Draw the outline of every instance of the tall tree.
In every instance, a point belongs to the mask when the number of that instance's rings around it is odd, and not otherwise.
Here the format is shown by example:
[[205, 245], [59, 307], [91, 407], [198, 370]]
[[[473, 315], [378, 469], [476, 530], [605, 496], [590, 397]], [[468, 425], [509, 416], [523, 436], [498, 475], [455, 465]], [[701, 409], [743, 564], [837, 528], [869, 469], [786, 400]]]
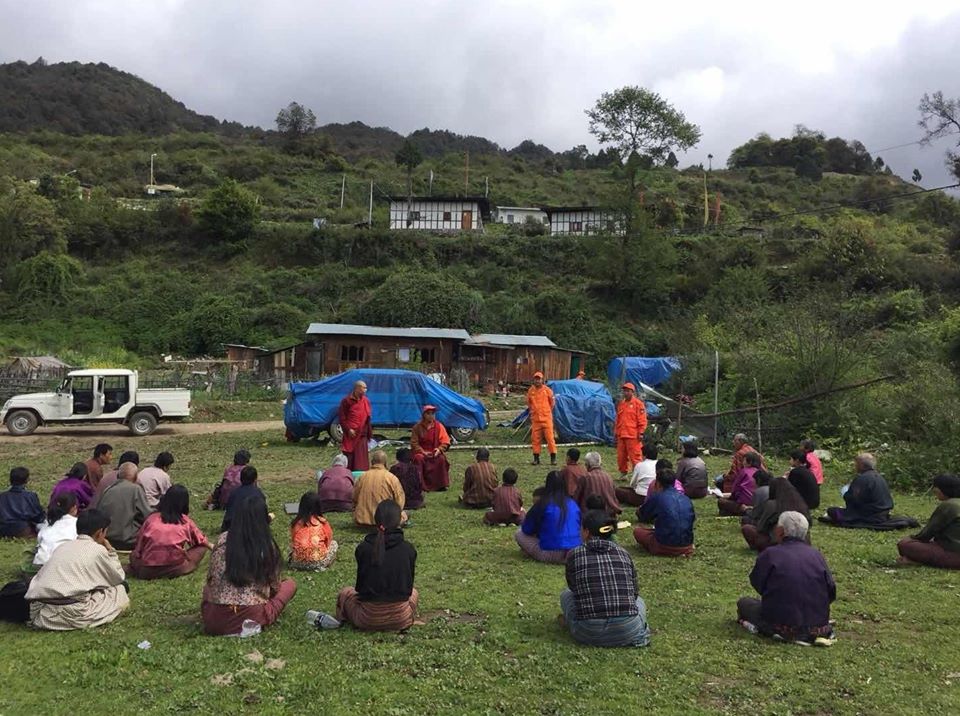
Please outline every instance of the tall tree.
[[[921, 142], [928, 144], [935, 139], [951, 135], [960, 135], [960, 98], [945, 98], [942, 91], [937, 91], [930, 95], [926, 93], [922, 96], [918, 109], [921, 114], [921, 118], [918, 122], [925, 132]], [[948, 150], [946, 160], [949, 168], [956, 178], [960, 181], [960, 153]], [[960, 147], [960, 138], [956, 146]]]
[[413, 172], [421, 163], [423, 159], [422, 154], [417, 145], [407, 138], [395, 155], [395, 163], [405, 169], [407, 176], [407, 185], [408, 205], [407, 210], [409, 223], [410, 208], [412, 203], [413, 192], [412, 183]]
[[650, 156], [655, 161], [664, 161], [671, 151], [684, 151], [696, 146], [702, 134], [698, 126], [687, 121], [685, 115], [656, 93], [637, 86], [627, 86], [612, 92], [603, 93], [593, 108], [586, 110], [589, 121], [589, 130], [602, 145], [615, 147], [624, 161], [633, 153]]
[[316, 127], [316, 118], [312, 110], [292, 101], [286, 108], [280, 110], [276, 118], [277, 130], [292, 139], [298, 139], [312, 132]]

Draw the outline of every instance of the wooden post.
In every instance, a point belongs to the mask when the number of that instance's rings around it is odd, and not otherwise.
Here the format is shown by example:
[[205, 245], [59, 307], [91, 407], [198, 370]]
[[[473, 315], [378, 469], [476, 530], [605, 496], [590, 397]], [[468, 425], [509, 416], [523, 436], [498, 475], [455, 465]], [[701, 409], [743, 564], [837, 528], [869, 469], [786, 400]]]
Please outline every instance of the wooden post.
[[340, 209], [342, 210], [344, 206], [345, 184], [345, 175], [344, 173], [342, 180], [341, 192], [340, 205]]
[[372, 226], [372, 219], [373, 199], [373, 195], [374, 183], [371, 179], [370, 188], [369, 204], [368, 217], [368, 226]]
[[[714, 401], [714, 413], [719, 413], [719, 354], [718, 350], [715, 350], [715, 378]], [[714, 417], [714, 447], [716, 447], [718, 442], [718, 417]]]
[[754, 378], [756, 397], [757, 434], [758, 448], [761, 454], [763, 450], [762, 443], [761, 420], [761, 405], [757, 379]]
[[465, 196], [469, 194], [469, 151], [465, 151]]

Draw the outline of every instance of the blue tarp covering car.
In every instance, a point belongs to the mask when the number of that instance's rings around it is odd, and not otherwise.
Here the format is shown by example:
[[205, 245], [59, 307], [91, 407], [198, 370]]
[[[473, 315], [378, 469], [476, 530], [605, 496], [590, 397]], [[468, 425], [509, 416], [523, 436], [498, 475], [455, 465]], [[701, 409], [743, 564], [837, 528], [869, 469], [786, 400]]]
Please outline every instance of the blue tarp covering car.
[[610, 360], [607, 367], [607, 374], [610, 384], [618, 388], [623, 382], [631, 382], [637, 385], [641, 383], [654, 387], [658, 387], [667, 381], [675, 371], [680, 370], [682, 366], [678, 357], [618, 357]]
[[[616, 415], [615, 404], [604, 384], [583, 380], [574, 379], [548, 381], [547, 385], [553, 390], [555, 397], [555, 407], [553, 413], [555, 430], [563, 442], [578, 441], [592, 441], [613, 444], [613, 425]], [[512, 423], [514, 427], [518, 427], [528, 420], [529, 410], [524, 410]]]
[[291, 437], [297, 439], [312, 435], [329, 428], [336, 419], [341, 400], [351, 392], [356, 381], [361, 380], [367, 384], [367, 395], [372, 407], [372, 423], [374, 427], [410, 427], [420, 420], [423, 405], [430, 404], [437, 406], [437, 419], [449, 429], [484, 430], [489, 422], [484, 404], [475, 399], [463, 396], [418, 372], [398, 369], [354, 369], [314, 382], [292, 383], [284, 409], [284, 422]]

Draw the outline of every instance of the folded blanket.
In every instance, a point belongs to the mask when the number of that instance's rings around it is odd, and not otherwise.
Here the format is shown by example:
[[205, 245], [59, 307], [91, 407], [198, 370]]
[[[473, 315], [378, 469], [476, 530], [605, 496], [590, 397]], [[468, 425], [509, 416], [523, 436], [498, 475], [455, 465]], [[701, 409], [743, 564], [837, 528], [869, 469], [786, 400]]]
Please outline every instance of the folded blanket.
[[854, 529], [867, 529], [875, 531], [888, 531], [908, 529], [915, 529], [919, 527], [918, 521], [913, 518], [905, 516], [890, 515], [885, 522], [863, 522], [854, 520], [850, 521], [837, 522], [832, 520], [829, 516], [824, 515], [819, 518], [820, 522], [833, 526]]

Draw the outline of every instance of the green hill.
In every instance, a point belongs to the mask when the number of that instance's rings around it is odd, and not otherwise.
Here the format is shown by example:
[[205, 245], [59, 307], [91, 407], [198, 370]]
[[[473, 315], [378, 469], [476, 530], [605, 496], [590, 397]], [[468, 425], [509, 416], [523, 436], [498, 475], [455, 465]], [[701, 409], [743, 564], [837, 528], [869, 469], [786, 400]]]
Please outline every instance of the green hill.
[[[896, 444], [905, 476], [952, 466], [941, 443], [955, 434], [956, 362], [960, 360], [960, 206], [940, 192], [926, 193], [890, 174], [828, 174], [805, 179], [786, 166], [757, 166], [710, 172], [656, 168], [641, 174], [641, 194], [629, 205], [639, 222], [627, 236], [550, 237], [533, 227], [488, 225], [482, 234], [434, 234], [387, 230], [387, 199], [406, 196], [406, 174], [392, 161], [402, 135], [354, 123], [329, 127], [295, 142], [262, 130], [223, 133], [221, 123], [201, 132], [68, 134], [49, 130], [0, 133], [0, 353], [57, 353], [75, 363], [152, 365], [167, 353], [216, 354], [222, 342], [279, 344], [298, 339], [309, 321], [461, 326], [480, 331], [547, 334], [561, 345], [590, 351], [589, 372], [598, 376], [610, 355], [679, 353], [687, 367], [671, 391], [693, 395], [697, 407], [712, 408], [712, 355], [721, 353], [721, 408], [772, 402], [889, 374], [897, 379], [772, 413], [767, 419], [767, 440], [791, 439], [801, 432], [828, 436], [835, 448]], [[410, 136], [425, 156], [413, 175], [413, 192], [443, 194], [484, 194], [496, 205], [624, 205], [623, 176], [607, 159], [575, 151], [557, 154], [530, 141], [508, 152], [483, 139], [425, 129]], [[149, 200], [143, 193], [153, 153], [156, 180], [185, 190], [177, 200]], [[367, 218], [371, 181], [375, 196], [372, 228], [353, 228]], [[751, 417], [724, 420], [724, 430], [750, 427]], [[322, 230], [311, 228], [314, 217], [327, 219]], [[704, 183], [709, 219], [704, 227]]]

